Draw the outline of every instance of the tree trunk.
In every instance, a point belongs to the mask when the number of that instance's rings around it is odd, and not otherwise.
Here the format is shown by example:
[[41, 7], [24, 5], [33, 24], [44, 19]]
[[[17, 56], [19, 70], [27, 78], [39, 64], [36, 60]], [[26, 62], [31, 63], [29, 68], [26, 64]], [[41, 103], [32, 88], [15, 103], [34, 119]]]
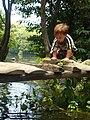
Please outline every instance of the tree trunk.
[[[54, 31], [54, 28], [57, 22], [57, 18], [59, 17], [59, 13], [60, 3], [62, 1], [58, 0], [57, 0], [55, 6], [55, 8], [54, 13], [52, 10], [51, 15], [52, 16], [49, 24], [48, 33], [50, 42], [52, 43], [52, 41], [54, 38], [54, 33], [53, 35]], [[52, 2], [52, 1], [51, 0], [51, 2]]]
[[42, 33], [42, 37], [44, 44], [46, 55], [47, 56], [49, 56], [50, 50], [49, 51], [50, 44], [47, 31], [46, 27], [46, 23], [45, 10], [46, 0], [41, 0], [41, 21]]
[[8, 0], [7, 7], [6, 6], [5, 0], [2, 0], [3, 6], [5, 13], [5, 27], [4, 34], [2, 40], [0, 44], [0, 61], [4, 61], [7, 55], [8, 51], [8, 45], [10, 37], [10, 33], [11, 21], [11, 13], [12, 5], [14, 1], [15, 0], [8, 1], [10, 0]]

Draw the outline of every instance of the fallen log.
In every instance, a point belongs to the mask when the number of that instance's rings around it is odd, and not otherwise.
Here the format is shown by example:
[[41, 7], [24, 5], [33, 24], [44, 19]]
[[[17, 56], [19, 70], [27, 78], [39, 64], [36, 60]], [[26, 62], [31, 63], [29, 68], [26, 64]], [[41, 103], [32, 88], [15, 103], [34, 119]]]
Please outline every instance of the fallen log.
[[67, 64], [62, 66], [63, 67], [56, 65], [58, 64], [53, 64], [45, 63], [41, 64], [29, 63], [14, 63], [4, 62], [0, 62], [0, 80], [1, 84], [3, 82], [15, 82], [13, 81], [17, 82], [20, 81], [37, 80], [44, 80], [58, 78], [56, 79], [65, 78], [71, 78], [76, 77], [74, 78], [83, 77], [90, 77], [90, 66], [88, 65], [86, 65], [82, 63], [72, 62], [72, 61], [68, 63]]
[[27, 74], [21, 75], [23, 74], [19, 75], [21, 74], [0, 74], [0, 83], [11, 82], [27, 81], [40, 80], [47, 80], [54, 79], [69, 78], [79, 78], [86, 77], [90, 78], [90, 72], [88, 73], [85, 72], [81, 73], [77, 73], [79, 72], [74, 73], [70, 71], [65, 71], [62, 73], [57, 73], [59, 74], [52, 72], [49, 71], [44, 74], [36, 74], [38, 73], [34, 74]]
[[79, 63], [74, 61], [75, 62], [70, 62], [63, 66], [64, 70], [66, 70], [76, 72], [81, 72], [85, 71], [86, 72], [90, 72], [90, 66], [83, 63]]
[[0, 74], [27, 74], [34, 73], [32, 74], [39, 73], [37, 74], [42, 73], [43, 75], [46, 71], [44, 69], [38, 68], [34, 66], [24, 64], [20, 63], [14, 63], [4, 62], [0, 62]]
[[81, 72], [77, 72], [69, 71], [65, 70], [61, 75], [61, 78], [79, 78], [86, 77], [90, 78], [90, 72], [83, 71]]
[[32, 63], [28, 63], [28, 65], [36, 66], [37, 67], [43, 69], [47, 71], [58, 72], [63, 72], [64, 70], [62, 67], [55, 64], [45, 63], [40, 64]]

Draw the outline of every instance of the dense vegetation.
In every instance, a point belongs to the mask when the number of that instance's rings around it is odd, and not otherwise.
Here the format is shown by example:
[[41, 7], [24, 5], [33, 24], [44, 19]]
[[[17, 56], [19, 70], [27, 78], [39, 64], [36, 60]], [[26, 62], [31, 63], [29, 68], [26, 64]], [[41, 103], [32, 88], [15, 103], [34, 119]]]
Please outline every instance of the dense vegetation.
[[[65, 22], [70, 25], [70, 30], [69, 32], [73, 38], [78, 49], [78, 50], [75, 54], [75, 58], [77, 59], [81, 59], [81, 61], [90, 58], [90, 13], [89, 15], [90, 7], [90, 1], [88, 0], [54, 0], [48, 1], [45, 0], [46, 4], [45, 10], [46, 20], [46, 28], [48, 37], [50, 44], [51, 44], [54, 37], [53, 34], [53, 30], [54, 26], [58, 23]], [[36, 106], [36, 108], [38, 108], [42, 107], [43, 110], [49, 110], [49, 111], [53, 110], [57, 110], [78, 111], [82, 110], [89, 112], [90, 112], [90, 78], [82, 78], [78, 79], [67, 79], [63, 81], [65, 82], [61, 84], [59, 80], [54, 80], [46, 81], [41, 84], [40, 86], [40, 82], [38, 86], [40, 88], [35, 92], [34, 93], [34, 98], [36, 98], [29, 102], [32, 103], [32, 106]], [[46, 53], [47, 52], [45, 48], [46, 46], [45, 41], [42, 39], [46, 37], [42, 34], [41, 22], [36, 24], [32, 24], [29, 21], [25, 30], [25, 26], [20, 26], [12, 25], [10, 34], [11, 36], [8, 42], [9, 52], [9, 54], [14, 54], [18, 55], [18, 58], [22, 60], [23, 58], [23, 54], [26, 53], [32, 54], [32, 52], [35, 56], [44, 57], [45, 57]], [[29, 18], [32, 13], [36, 13], [37, 17], [41, 17], [40, 4], [42, 0], [15, 0], [16, 6], [19, 11], [22, 12], [23, 17]], [[4, 14], [3, 16], [1, 11], [0, 16], [2, 16], [0, 20], [0, 43], [1, 43], [3, 36], [5, 27], [4, 22]], [[28, 106], [28, 102], [22, 104], [22, 110], [26, 110]], [[42, 96], [38, 101], [38, 95], [40, 91], [42, 95]], [[27, 102], [30, 96], [26, 95], [27, 97]], [[2, 48], [1, 44], [0, 45]]]
[[[33, 13], [37, 15], [38, 16], [36, 17], [41, 16], [41, 20], [42, 20], [41, 12], [42, 14], [42, 12], [40, 8], [45, 7], [45, 11], [43, 11], [46, 16], [46, 17], [43, 18], [46, 20], [46, 24], [48, 36], [50, 42], [51, 44], [54, 37], [53, 34], [53, 29], [56, 24], [61, 22], [65, 22], [70, 25], [70, 30], [69, 32], [73, 38], [75, 42], [78, 49], [77, 53], [76, 55], [77, 59], [81, 59], [80, 58], [84, 60], [90, 57], [90, 52], [88, 44], [90, 43], [90, 37], [89, 39], [90, 29], [90, 17], [89, 13], [90, 7], [90, 1], [88, 0], [70, 0], [54, 0], [48, 1], [44, 0], [43, 4], [44, 3], [45, 5], [43, 6], [41, 5], [42, 1], [38, 0], [34, 1], [24, 0], [25, 1], [19, 0], [19, 1], [17, 0], [17, 4], [18, 3], [22, 5], [18, 7], [21, 12], [22, 12], [23, 16], [28, 17]], [[36, 25], [33, 27], [39, 29], [41, 31], [42, 24], [41, 24], [37, 26]], [[32, 23], [29, 22], [28, 24], [31, 25], [27, 28], [30, 30], [32, 30]], [[44, 49], [46, 45], [46, 44], [42, 41], [44, 45]], [[34, 7], [31, 5], [35, 5]], [[42, 35], [43, 37], [43, 32]], [[48, 43], [47, 41], [46, 43]], [[48, 44], [47, 46], [49, 46]], [[47, 40], [47, 37], [46, 38]], [[43, 41], [43, 38], [42, 39]]]
[[[26, 43], [28, 43], [29, 44], [25, 46], [25, 49], [30, 52], [31, 51], [35, 53], [37, 55], [41, 57], [45, 57], [46, 54], [47, 56], [48, 48], [50, 51], [50, 44], [52, 44], [53, 38], [54, 38], [53, 33], [54, 26], [58, 23], [64, 22], [68, 24], [70, 26], [69, 33], [73, 38], [78, 49], [77, 53], [75, 55], [76, 58], [79, 59], [86, 60], [84, 59], [90, 58], [90, 50], [89, 48], [90, 40], [89, 36], [90, 32], [90, 16], [89, 12], [90, 8], [90, 1], [88, 0], [69, 0], [54, 0], [49, 1], [43, 0], [44, 6], [42, 6], [42, 0], [23, 0], [13, 0], [11, 4], [10, 2], [11, 1], [7, 1], [10, 3], [9, 5], [16, 4], [16, 10], [19, 10], [22, 14], [23, 17], [28, 18], [32, 15], [30, 14], [34, 14], [38, 17], [36, 18], [41, 17], [41, 21], [38, 22], [34, 24], [34, 23], [32, 24], [29, 19], [29, 21], [27, 21], [27, 30], [33, 32], [33, 30], [36, 31], [34, 35], [32, 36], [25, 33], [26, 37], [27, 35], [29, 36], [25, 38]], [[4, 55], [0, 54], [1, 61], [2, 60], [6, 58], [1, 56], [6, 56], [8, 51], [8, 45], [10, 45], [14, 40], [16, 36], [15, 37], [11, 33], [11, 38], [13, 38], [12, 40], [8, 39], [10, 40], [5, 39], [7, 38], [7, 36], [4, 40], [4, 36], [7, 35], [6, 31], [3, 29], [7, 29], [6, 26], [5, 27], [7, 20], [5, 15], [5, 18], [1, 11], [0, 14], [0, 31], [1, 37], [0, 35], [1, 46], [1, 50], [6, 50], [2, 53], [6, 55]], [[18, 31], [19, 28], [17, 26], [14, 32], [13, 27], [8, 27], [11, 28], [11, 32], [13, 31], [13, 34], [16, 30], [18, 35], [19, 34], [21, 34]], [[20, 39], [20, 41], [23, 41], [20, 35], [19, 36], [15, 44], [17, 44], [18, 39]], [[9, 51], [12, 51], [11, 46], [9, 46]], [[44, 16], [42, 16], [42, 12], [43, 8], [44, 10], [43, 12]], [[23, 50], [21, 51], [24, 51], [24, 48], [21, 46]], [[4, 4], [4, 2], [3, 1], [3, 5], [6, 5], [8, 4]], [[7, 45], [7, 51], [5, 48]], [[8, 7], [6, 6], [5, 6], [6, 8]], [[7, 11], [6, 13], [8, 13]], [[22, 22], [21, 20], [20, 22]], [[44, 20], [44, 24], [43, 22]], [[5, 46], [4, 44], [5, 42]], [[17, 49], [16, 51], [18, 51]], [[42, 52], [43, 50], [43, 54]], [[10, 14], [11, 16], [11, 13]], [[31, 46], [33, 47], [30, 47]], [[16, 29], [17, 28], [17, 30]]]

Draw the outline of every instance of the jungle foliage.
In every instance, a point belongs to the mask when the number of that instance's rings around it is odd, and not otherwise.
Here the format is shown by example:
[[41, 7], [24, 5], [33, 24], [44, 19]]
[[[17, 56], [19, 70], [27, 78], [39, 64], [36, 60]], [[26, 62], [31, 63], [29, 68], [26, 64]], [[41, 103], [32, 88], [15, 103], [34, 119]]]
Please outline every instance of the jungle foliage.
[[[83, 60], [90, 58], [90, 13], [89, 15], [90, 7], [90, 0], [45, 0], [45, 7], [46, 25], [48, 36], [50, 43], [51, 44], [54, 37], [53, 34], [53, 30], [54, 26], [58, 23], [64, 22], [68, 24], [70, 26], [70, 30], [69, 32], [70, 34], [73, 38], [78, 49], [78, 50], [75, 54], [76, 59], [80, 59]], [[71, 112], [74, 111], [78, 111], [83, 110], [89, 112], [90, 112], [90, 78], [82, 78], [78, 79], [64, 79], [64, 83], [59, 82], [59, 80], [50, 80], [44, 82], [39, 86], [37, 83], [37, 87], [36, 92], [34, 89], [33, 91], [35, 100], [34, 98], [30, 103], [32, 106], [32, 110], [35, 105], [37, 109], [38, 108], [42, 108], [44, 110], [50, 110], [48, 111], [57, 110], [66, 110]], [[42, 38], [41, 26], [41, 22], [36, 24], [32, 24], [31, 22], [28, 22], [28, 25], [27, 30], [30, 32], [34, 30], [37, 32], [32, 36], [31, 34], [25, 33], [25, 29], [22, 33], [18, 31], [17, 26], [14, 31], [12, 26], [11, 33], [11, 39], [9, 43], [10, 51], [11, 53], [15, 53], [15, 52], [20, 55], [24, 52], [26, 51], [30, 52], [34, 52], [37, 56], [41, 57], [45, 57], [45, 46], [44, 42]], [[41, 7], [41, 1], [39, 0], [15, 0], [16, 5], [16, 9], [20, 10], [22, 12], [22, 16], [26, 18], [31, 17], [29, 16], [33, 13], [37, 15], [37, 17], [41, 17], [40, 5]], [[0, 18], [0, 41], [1, 43], [1, 38], [3, 35], [3, 31], [4, 27], [2, 22]], [[26, 110], [28, 107], [28, 102], [24, 103], [26, 104], [23, 103], [21, 108], [23, 109], [21, 110]], [[42, 97], [38, 100], [38, 95], [41, 90]], [[29, 97], [30, 96], [26, 95], [28, 101], [29, 101]]]
[[[50, 46], [49, 43], [52, 44], [53, 38], [54, 38], [53, 33], [54, 26], [58, 23], [64, 22], [68, 24], [70, 26], [69, 33], [73, 38], [77, 48], [78, 48], [78, 50], [75, 54], [76, 59], [80, 59], [84, 60], [88, 58], [90, 58], [90, 51], [89, 46], [90, 40], [89, 36], [90, 32], [90, 13], [89, 15], [90, 7], [90, 1], [88, 0], [53, 0], [49, 1], [47, 0], [43, 1], [45, 2], [45, 6], [41, 6], [41, 1], [39, 0], [16, 0], [11, 2], [13, 2], [13, 4], [16, 4], [16, 11], [17, 9], [22, 13], [22, 17], [28, 18], [32, 15], [30, 14], [34, 14], [38, 17], [44, 17], [42, 16], [41, 15], [41, 7], [45, 7], [45, 16], [46, 26], [46, 30], [45, 30], [48, 34], [48, 36], [43, 38], [43, 33], [42, 35], [41, 28], [44, 26], [41, 26], [41, 21], [38, 22], [34, 24], [35, 23], [31, 24], [30, 19], [27, 23], [27, 29], [28, 31], [32, 31], [34, 30], [39, 32], [40, 33], [39, 37], [37, 32], [35, 35], [31, 37], [28, 36], [28, 41], [26, 37], [27, 42], [31, 43], [33, 42], [34, 47], [33, 48], [29, 47], [26, 46], [28, 50], [29, 51], [33, 51], [34, 53], [38, 53], [37, 55], [40, 57], [45, 57], [45, 55], [47, 52], [45, 48], [49, 48], [50, 50]], [[3, 31], [1, 30], [3, 24], [5, 27], [5, 20], [2, 18], [4, 18], [1, 11], [0, 16], [0, 26], [1, 24], [0, 33], [1, 34], [0, 39], [2, 40], [4, 33], [4, 28], [3, 26]], [[46, 42], [44, 42], [44, 40], [46, 37]], [[11, 41], [9, 39], [9, 45]], [[9, 47], [9, 48], [11, 52], [10, 45]], [[48, 41], [48, 37], [49, 38], [49, 42]], [[32, 41], [32, 37], [33, 37], [33, 39]], [[34, 39], [38, 39], [36, 40], [34, 40]], [[41, 52], [44, 51], [43, 53]], [[35, 42], [35, 46], [34, 44]], [[5, 53], [4, 51], [3, 53]]]
[[[48, 35], [50, 43], [52, 43], [54, 36], [53, 37], [53, 32], [54, 26], [58, 23], [63, 22], [67, 23], [70, 27], [69, 33], [73, 38], [78, 49], [78, 50], [75, 56], [76, 56], [78, 60], [80, 57], [83, 61], [84, 60], [90, 57], [90, 52], [89, 45], [88, 45], [90, 42], [89, 33], [90, 35], [90, 17], [89, 13], [90, 7], [90, 1], [88, 0], [55, 0], [48, 1], [44, 0], [45, 4], [45, 8], [46, 24]], [[39, 0], [23, 0], [16, 0], [16, 4], [17, 2], [19, 5], [18, 7], [16, 6], [22, 13], [22, 15], [29, 18], [32, 13], [36, 14], [37, 17], [41, 16], [41, 8], [39, 7], [43, 7], [41, 5], [41, 1]], [[36, 28], [40, 30], [41, 32], [41, 26], [39, 25], [33, 25], [35, 27], [31, 27], [32, 26], [32, 23], [28, 22], [28, 24], [30, 27], [28, 27], [30, 31], [32, 28]]]
[[[79, 112], [83, 111], [86, 112], [90, 112], [90, 93], [89, 95], [90, 89], [90, 79], [86, 78], [78, 79], [78, 80], [74, 78], [75, 79], [68, 79], [60, 80], [54, 79], [41, 82], [36, 82], [36, 86], [33, 90], [33, 96], [35, 98], [30, 101], [28, 100], [32, 97], [29, 95], [25, 95], [24, 93], [24, 96], [27, 96], [27, 100], [25, 104], [24, 102], [22, 105], [22, 110], [27, 110], [28, 108], [28, 102], [31, 102], [32, 104], [31, 109], [33, 109], [33, 108], [37, 111], [59, 111], [66, 112], [64, 111], [71, 112]], [[82, 81], [83, 79], [83, 83]]]

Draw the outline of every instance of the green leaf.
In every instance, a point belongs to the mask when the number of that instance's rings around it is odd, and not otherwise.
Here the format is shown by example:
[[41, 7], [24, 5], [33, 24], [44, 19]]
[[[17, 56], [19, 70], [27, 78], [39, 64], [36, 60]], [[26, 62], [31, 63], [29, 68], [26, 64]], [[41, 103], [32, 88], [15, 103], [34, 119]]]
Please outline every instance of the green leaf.
[[22, 111], [26, 110], [27, 109], [27, 105], [23, 103], [21, 106]]
[[90, 105], [90, 101], [86, 101], [88, 102], [86, 103]]

